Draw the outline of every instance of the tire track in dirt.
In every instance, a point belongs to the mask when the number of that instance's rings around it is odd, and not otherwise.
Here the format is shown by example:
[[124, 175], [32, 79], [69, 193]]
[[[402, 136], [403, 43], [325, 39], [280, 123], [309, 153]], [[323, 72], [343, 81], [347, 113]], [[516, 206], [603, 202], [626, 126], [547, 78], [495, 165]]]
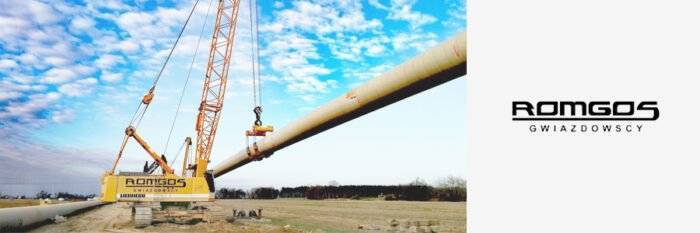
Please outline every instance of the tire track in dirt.
[[[63, 232], [96, 232], [119, 233], [150, 232], [165, 232], [169, 233], [180, 232], [256, 232], [265, 233], [288, 232], [298, 232], [298, 230], [286, 229], [280, 226], [270, 225], [269, 221], [237, 221], [233, 223], [222, 221], [211, 223], [182, 224], [168, 223], [160, 223], [144, 228], [135, 228], [131, 219], [131, 209], [128, 203], [117, 203], [102, 206], [74, 215], [68, 216], [66, 222], [56, 223], [49, 223], [31, 230], [30, 232], [44, 233]], [[213, 208], [222, 211], [220, 207]]]
[[46, 233], [53, 232], [136, 232], [136, 231], [124, 229], [130, 225], [131, 214], [129, 207], [123, 204], [109, 204], [74, 215], [67, 217], [67, 221], [59, 223], [50, 223], [34, 229], [30, 232]]

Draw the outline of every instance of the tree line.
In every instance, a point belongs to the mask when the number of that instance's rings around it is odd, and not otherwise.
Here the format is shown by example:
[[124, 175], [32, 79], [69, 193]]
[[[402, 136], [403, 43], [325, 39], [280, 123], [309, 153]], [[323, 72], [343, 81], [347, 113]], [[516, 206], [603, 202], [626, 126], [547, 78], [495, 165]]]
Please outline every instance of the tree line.
[[466, 181], [461, 178], [452, 176], [441, 180], [436, 186], [427, 185], [424, 181], [417, 179], [409, 184], [401, 185], [340, 185], [334, 182], [328, 185], [288, 187], [282, 187], [280, 190], [272, 187], [263, 187], [255, 188], [249, 191], [233, 188], [220, 188], [216, 193], [216, 198], [221, 199], [265, 199], [288, 198], [303, 198], [315, 200], [342, 198], [352, 199], [371, 198], [378, 198], [386, 200], [429, 201], [466, 201]]
[[57, 199], [62, 198], [66, 200], [86, 200], [90, 198], [93, 198], [97, 195], [93, 194], [77, 194], [65, 192], [59, 192], [52, 194], [49, 193], [43, 190], [42, 190], [36, 194], [34, 198], [40, 199], [53, 198]]
[[44, 190], [41, 190], [34, 195], [34, 197], [23, 195], [14, 195], [16, 196], [10, 195], [0, 194], [0, 199], [27, 199], [31, 198], [38, 199], [57, 199], [62, 198], [66, 200], [86, 200], [90, 198], [93, 198], [97, 195], [93, 194], [77, 194], [65, 192], [50, 193]]

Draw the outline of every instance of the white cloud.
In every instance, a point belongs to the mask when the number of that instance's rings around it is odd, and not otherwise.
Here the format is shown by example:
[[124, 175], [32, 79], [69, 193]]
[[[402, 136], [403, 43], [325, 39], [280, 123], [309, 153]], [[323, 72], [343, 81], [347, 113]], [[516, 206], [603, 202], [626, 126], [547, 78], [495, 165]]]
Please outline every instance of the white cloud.
[[0, 92], [0, 101], [5, 101], [14, 99], [19, 97], [22, 96], [20, 92], [14, 91], [7, 92], [3, 91], [4, 92]]
[[[97, 106], [96, 102], [105, 100], [98, 95], [88, 98], [98, 88], [112, 87], [112, 91], [98, 94], [111, 95], [122, 91], [125, 101], [132, 99], [129, 95], [134, 89], [143, 90], [140, 82], [123, 82], [126, 70], [121, 69], [120, 64], [135, 65], [135, 69], [151, 71], [152, 67], [140, 68], [140, 61], [149, 59], [154, 53], [172, 44], [173, 36], [186, 17], [190, 4], [184, 2], [180, 5], [187, 10], [159, 8], [146, 13], [155, 15], [151, 25], [139, 28], [139, 24], [129, 25], [135, 27], [128, 30], [120, 30], [121, 25], [116, 20], [127, 10], [134, 10], [118, 1], [87, 1], [83, 3], [75, 3], [22, 0], [20, 1], [0, 1], [0, 46], [3, 50], [0, 59], [0, 128], [0, 134], [11, 124], [30, 127], [42, 127], [48, 124], [69, 122], [76, 116], [81, 108]], [[98, 22], [113, 21], [118, 27], [98, 27]], [[7, 155], [7, 144], [0, 145], [0, 154]], [[108, 103], [119, 106], [115, 102]], [[4, 160], [0, 164], [6, 164]]]
[[155, 45], [155, 41], [148, 39], [144, 39], [139, 42], [141, 46], [145, 48], [145, 49], [149, 49]]
[[31, 23], [27, 20], [19, 18], [9, 17], [0, 15], [0, 40], [6, 42], [12, 42], [17, 39], [23, 35], [21, 32], [25, 29], [31, 27]]
[[100, 79], [106, 82], [113, 83], [118, 82], [122, 80], [123, 76], [121, 73], [114, 73], [107, 71], [102, 71], [102, 75], [101, 75]]
[[48, 64], [55, 66], [63, 66], [69, 64], [71, 61], [63, 57], [55, 56], [50, 56], [45, 58], [44, 57], [44, 62], [46, 62]]
[[96, 61], [95, 59], [95, 64], [98, 68], [103, 69], [109, 69], [118, 64], [122, 64], [126, 62], [125, 61], [122, 56], [115, 55], [111, 54], [105, 54], [100, 56]]
[[[117, 34], [105, 33], [106, 34], [99, 37], [93, 39], [94, 47], [98, 54], [102, 54], [113, 53], [122, 51], [122, 41], [126, 41], [130, 39], [121, 40]], [[149, 54], [141, 54], [140, 55], [146, 56]]]
[[433, 33], [400, 33], [395, 35], [392, 39], [392, 45], [396, 51], [403, 51], [407, 49], [412, 48], [421, 51], [426, 49], [437, 44], [438, 44], [437, 35]]
[[375, 44], [376, 45], [370, 45], [367, 49], [367, 55], [370, 56], [378, 56], [383, 54], [385, 50], [385, 48], [384, 46]]
[[30, 82], [22, 82], [25, 77], [23, 76], [12, 76], [12, 79], [17, 80], [23, 80], [19, 82], [21, 83], [16, 83], [9, 80], [1, 80], [0, 83], [0, 92], [9, 92], [16, 91], [25, 92], [38, 91], [42, 91], [46, 89], [46, 87], [42, 85], [29, 85]]
[[448, 27], [454, 28], [458, 30], [463, 30], [466, 25], [467, 21], [466, 14], [466, 1], [462, 0], [448, 0], [448, 8], [447, 12], [450, 17], [442, 22], [442, 24]]
[[330, 2], [326, 2], [294, 1], [292, 9], [285, 9], [274, 13], [276, 20], [272, 23], [261, 25], [260, 30], [264, 32], [280, 32], [285, 29], [294, 29], [314, 33], [318, 35], [325, 35], [331, 33], [352, 31], [359, 32], [382, 27], [381, 21], [374, 19], [367, 20], [363, 14], [360, 2], [352, 1]]
[[363, 56], [377, 57], [387, 55], [386, 45], [392, 41], [387, 36], [381, 35], [360, 39], [356, 36], [345, 36], [341, 34], [334, 38], [324, 38], [323, 41], [329, 46], [331, 53], [339, 59], [344, 60], [357, 62], [363, 60]]
[[96, 23], [92, 18], [83, 16], [79, 16], [72, 19], [69, 27], [70, 27], [71, 31], [76, 33], [83, 32], [93, 29]]
[[388, 7], [382, 4], [377, 0], [368, 0], [368, 3], [372, 6], [378, 9], [386, 10], [390, 9]]
[[284, 3], [280, 1], [275, 1], [273, 6], [275, 7], [273, 8], [282, 8], [284, 7]]
[[42, 24], [51, 23], [58, 21], [61, 17], [57, 12], [53, 10], [51, 6], [38, 1], [19, 1], [23, 2], [25, 9], [30, 12], [33, 17], [31, 18], [35, 21]]
[[13, 60], [9, 59], [1, 59], [0, 62], [0, 72], [5, 71], [7, 71], [14, 68], [18, 66], [17, 62]]
[[97, 69], [93, 67], [84, 65], [82, 64], [77, 64], [79, 65], [74, 65], [70, 68], [83, 76], [92, 74], [97, 71]]
[[74, 71], [70, 69], [66, 68], [52, 68], [44, 73], [44, 77], [41, 81], [44, 83], [53, 84], [59, 84], [67, 82], [72, 80], [78, 77], [78, 74]]
[[52, 92], [44, 94], [34, 94], [27, 96], [28, 100], [25, 102], [10, 102], [0, 113], [0, 119], [14, 118], [18, 121], [22, 122], [33, 123], [39, 120], [34, 114], [39, 111], [45, 109], [57, 101], [61, 98], [61, 94], [57, 92]]
[[383, 64], [371, 67], [348, 68], [343, 71], [344, 76], [347, 80], [356, 79], [364, 81], [374, 78], [380, 75], [396, 66], [390, 63], [386, 63], [388, 64]]
[[270, 65], [272, 70], [280, 73], [281, 78], [287, 85], [287, 90], [296, 93], [323, 93], [336, 86], [335, 81], [331, 80], [321, 81], [318, 76], [330, 74], [332, 71], [326, 68], [321, 64], [313, 64], [309, 61], [321, 58], [314, 45], [315, 41], [304, 37], [297, 33], [286, 33], [288, 34], [275, 35], [275, 37], [262, 54], [270, 54]]
[[392, 0], [390, 7], [387, 7], [382, 5], [376, 1], [370, 1], [370, 5], [372, 5], [380, 9], [388, 10], [389, 12], [388, 19], [405, 21], [409, 23], [412, 29], [416, 29], [424, 25], [436, 22], [438, 20], [434, 16], [414, 11], [412, 8], [416, 1], [417, 0]]
[[312, 95], [305, 95], [301, 96], [301, 99], [308, 103], [312, 103], [316, 101], [316, 96]]
[[22, 84], [28, 84], [33, 82], [34, 81], [34, 77], [25, 75], [12, 75], [10, 76], [12, 80]]
[[119, 50], [126, 54], [133, 54], [138, 51], [139, 51], [140, 45], [137, 43], [131, 40], [123, 40], [117, 44], [117, 48], [119, 48]]
[[34, 55], [29, 53], [25, 53], [17, 57], [18, 60], [24, 64], [30, 66], [36, 66], [40, 65], [40, 60]]
[[[186, 35], [181, 38], [176, 49], [174, 53], [177, 56], [186, 57], [191, 59], [194, 54], [196, 47], [199, 46], [199, 55], [205, 55], [203, 59], [207, 58], [205, 54], [208, 54], [208, 51], [210, 43], [210, 38], [204, 38], [198, 43], [199, 35]], [[239, 44], [237, 49], [246, 49], [245, 51], [249, 53], [250, 46], [248, 42], [244, 44]], [[169, 47], [167, 50], [163, 50], [165, 56], [169, 51]], [[245, 46], [245, 48], [240, 48], [241, 45]], [[238, 37], [237, 39], [242, 40], [243, 38]]]
[[294, 78], [290, 80], [290, 84], [287, 87], [288, 90], [294, 93], [313, 93], [315, 94], [319, 92], [327, 92], [331, 88], [337, 87], [337, 82], [334, 80], [330, 80], [322, 81], [314, 77], [310, 76], [299, 76]]
[[[35, 138], [28, 138], [27, 135], [32, 135], [37, 127], [13, 124], [4, 124], [0, 129], [0, 151], [0, 177], [5, 177], [4, 181], [21, 181], [25, 185], [17, 186], [3, 186], [3, 193], [16, 193], [32, 195], [40, 190], [66, 191], [84, 193], [98, 193], [100, 175], [104, 172], [104, 168], [109, 166], [113, 159], [110, 152], [100, 151], [88, 151], [83, 149], [67, 148], [63, 146], [57, 146]], [[56, 120], [66, 120], [73, 112], [69, 110], [64, 110], [52, 116]], [[27, 159], [27, 155], [32, 155], [32, 159]], [[36, 184], [36, 180], [41, 180], [40, 184]], [[54, 185], [59, 184], [72, 184], [70, 185]], [[73, 161], [81, 161], [76, 163]]]
[[75, 117], [75, 113], [73, 110], [69, 109], [61, 109], [63, 110], [55, 111], [53, 112], [51, 116], [51, 120], [56, 123], [65, 123], [70, 121]]
[[143, 12], [127, 12], [119, 16], [119, 17], [116, 21], [120, 28], [128, 32], [132, 36], [139, 36], [145, 33], [152, 34], [156, 32], [170, 32], [165, 28], [159, 28], [153, 25], [156, 18], [151, 14]]
[[168, 38], [165, 40], [169, 40], [182, 25], [184, 22], [189, 12], [189, 6], [177, 9], [171, 8], [164, 8], [160, 7], [153, 11], [130, 11], [120, 15], [115, 19], [118, 26], [129, 34], [132, 38], [141, 39]]
[[319, 55], [317, 44], [320, 42], [328, 45], [332, 55], [341, 60], [360, 61], [364, 55], [375, 56], [383, 55], [386, 51], [385, 45], [391, 42], [385, 37], [379, 36], [375, 39], [357, 39], [359, 34], [366, 33], [373, 33], [382, 27], [381, 21], [364, 17], [361, 1], [292, 1], [289, 9], [281, 9], [274, 12], [274, 21], [263, 23], [260, 29], [267, 43], [261, 53], [271, 68], [286, 86], [286, 90], [292, 93], [298, 94], [301, 99], [307, 102], [311, 100], [311, 96], [329, 92], [333, 88], [338, 86], [337, 81], [323, 77], [334, 72], [322, 64], [324, 58]]
[[97, 83], [97, 79], [93, 78], [85, 78], [72, 83], [61, 85], [58, 90], [62, 93], [68, 96], [83, 96], [91, 93], [93, 88]]
[[128, 10], [133, 8], [129, 6], [118, 0], [90, 0], [92, 1], [88, 1], [88, 7], [101, 9], [116, 10]]
[[263, 83], [268, 82], [277, 83], [281, 83], [282, 81], [283, 80], [278, 77], [273, 75], [261, 75], [261, 79]]

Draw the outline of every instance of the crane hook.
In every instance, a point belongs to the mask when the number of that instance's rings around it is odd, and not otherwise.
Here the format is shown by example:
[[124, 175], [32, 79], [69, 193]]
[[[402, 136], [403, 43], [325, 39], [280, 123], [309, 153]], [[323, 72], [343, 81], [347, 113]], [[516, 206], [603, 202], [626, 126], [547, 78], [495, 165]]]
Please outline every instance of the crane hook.
[[256, 119], [254, 123], [255, 126], [260, 126], [262, 125], [261, 118], [262, 108], [260, 106], [256, 106], [253, 110], [253, 111], [255, 114]]
[[246, 136], [265, 136], [267, 132], [271, 132], [273, 131], [273, 127], [268, 125], [269, 126], [263, 126], [262, 124], [261, 117], [262, 109], [260, 106], [256, 106], [253, 110], [255, 114], [256, 119], [252, 127], [252, 130], [246, 131]]

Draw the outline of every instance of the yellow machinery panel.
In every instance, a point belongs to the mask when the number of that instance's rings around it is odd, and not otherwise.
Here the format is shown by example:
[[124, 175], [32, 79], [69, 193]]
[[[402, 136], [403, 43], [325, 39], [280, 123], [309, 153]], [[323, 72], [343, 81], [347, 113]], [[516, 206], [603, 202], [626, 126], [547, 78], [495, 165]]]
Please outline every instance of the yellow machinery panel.
[[210, 186], [205, 177], [183, 177], [171, 174], [161, 175], [153, 175], [138, 173], [131, 173], [133, 174], [104, 175], [102, 179], [102, 187], [101, 194], [103, 202], [145, 202], [149, 201], [162, 202], [182, 202], [205, 201], [214, 201], [214, 195], [213, 184]]

